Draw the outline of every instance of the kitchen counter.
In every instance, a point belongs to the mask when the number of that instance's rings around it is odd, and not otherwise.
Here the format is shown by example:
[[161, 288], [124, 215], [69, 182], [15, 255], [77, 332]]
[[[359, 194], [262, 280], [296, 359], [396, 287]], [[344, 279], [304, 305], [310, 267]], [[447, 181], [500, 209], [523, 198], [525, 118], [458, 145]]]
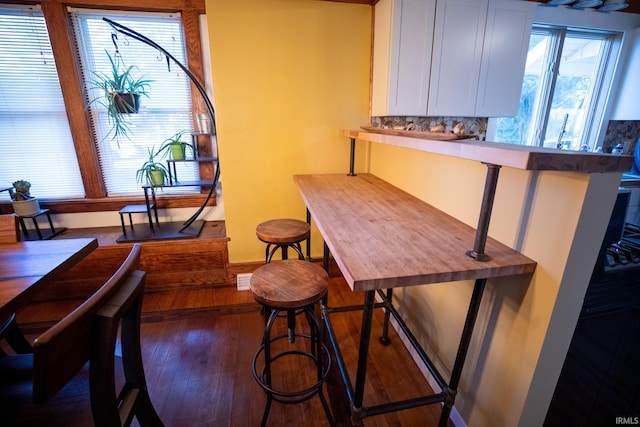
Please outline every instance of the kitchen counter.
[[460, 140], [448, 141], [423, 139], [410, 136], [399, 136], [354, 130], [344, 130], [343, 135], [350, 138], [414, 149], [421, 151], [434, 153], [520, 169], [529, 170], [544, 170], [567, 171], [590, 173], [611, 172], [625, 172], [630, 170], [633, 164], [634, 157], [597, 153], [589, 153], [573, 151], [566, 151], [548, 148], [471, 140]]

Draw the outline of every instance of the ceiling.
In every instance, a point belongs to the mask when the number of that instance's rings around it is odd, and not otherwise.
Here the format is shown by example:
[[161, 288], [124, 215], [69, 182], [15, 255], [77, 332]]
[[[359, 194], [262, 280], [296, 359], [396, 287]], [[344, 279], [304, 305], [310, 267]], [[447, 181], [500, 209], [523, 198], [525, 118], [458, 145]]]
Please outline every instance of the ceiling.
[[[640, 1], [636, 0], [628, 0], [629, 5], [630, 6], [616, 13], [633, 13], [640, 14]], [[323, 0], [326, 1], [334, 1], [339, 2], [361, 4], [365, 4], [374, 5], [379, 0]], [[526, 0], [531, 1], [542, 3], [546, 3], [546, 0]]]

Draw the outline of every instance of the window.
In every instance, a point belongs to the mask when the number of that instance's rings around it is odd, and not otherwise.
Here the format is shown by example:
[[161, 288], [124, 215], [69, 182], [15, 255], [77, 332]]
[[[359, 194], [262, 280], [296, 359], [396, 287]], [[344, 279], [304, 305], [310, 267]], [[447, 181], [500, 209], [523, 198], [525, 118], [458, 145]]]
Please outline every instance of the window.
[[514, 117], [496, 119], [496, 132], [495, 141], [575, 150], [585, 147], [590, 151], [602, 119], [599, 106], [604, 95], [605, 80], [615, 34], [560, 28], [534, 27], [531, 35], [518, 115]]
[[85, 194], [53, 55], [43, 15], [37, 7], [1, 6], [0, 11], [0, 130], [0, 187], [8, 186], [15, 180], [23, 179], [32, 182], [31, 194], [41, 198], [83, 198]]
[[[140, 184], [136, 179], [136, 172], [148, 157], [148, 149], [158, 149], [164, 140], [181, 131], [186, 131], [185, 142], [190, 142], [189, 135], [192, 129], [191, 101], [188, 76], [174, 63], [168, 65], [166, 59], [161, 53], [144, 43], [117, 33], [117, 38], [112, 42], [112, 34], [116, 34], [108, 23], [101, 18], [106, 17], [147, 37], [168, 51], [182, 64], [186, 64], [182, 25], [178, 15], [158, 14], [119, 14], [81, 10], [71, 10], [79, 48], [83, 75], [89, 97], [95, 96], [89, 83], [95, 78], [93, 72], [109, 73], [111, 67], [106, 51], [115, 58], [117, 49], [125, 67], [134, 66], [138, 76], [152, 81], [148, 98], [141, 97], [139, 113], [129, 115], [130, 138], [115, 140], [109, 134], [110, 125], [105, 107], [97, 104], [91, 105], [92, 126], [98, 146], [98, 155], [108, 195], [113, 196], [141, 194]], [[178, 175], [182, 181], [198, 180], [197, 163], [178, 163]], [[195, 192], [199, 188], [177, 187], [170, 192]]]

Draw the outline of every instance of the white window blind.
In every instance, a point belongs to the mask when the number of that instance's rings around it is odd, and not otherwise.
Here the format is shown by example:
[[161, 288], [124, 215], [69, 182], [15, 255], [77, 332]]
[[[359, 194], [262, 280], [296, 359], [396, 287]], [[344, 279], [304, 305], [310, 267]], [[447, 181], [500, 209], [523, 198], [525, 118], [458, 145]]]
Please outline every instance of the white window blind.
[[[110, 127], [106, 109], [97, 103], [91, 106], [92, 123], [98, 146], [99, 158], [108, 196], [116, 196], [141, 193], [141, 184], [136, 179], [136, 172], [148, 158], [148, 149], [158, 149], [166, 139], [181, 131], [186, 131], [183, 141], [191, 143], [192, 126], [191, 103], [188, 77], [173, 61], [167, 67], [167, 60], [161, 53], [142, 42], [117, 33], [117, 47], [124, 67], [134, 66], [135, 77], [152, 80], [147, 97], [140, 97], [140, 113], [127, 115], [130, 131], [129, 138], [115, 140], [108, 135]], [[111, 66], [106, 51], [115, 59], [116, 47], [112, 41], [113, 29], [102, 17], [110, 19], [143, 35], [170, 52], [177, 60], [186, 66], [186, 58], [182, 27], [179, 17], [162, 14], [117, 14], [106, 12], [71, 10], [87, 92], [90, 99], [98, 95], [89, 83], [95, 78], [94, 72], [109, 74]], [[178, 175], [181, 181], [190, 181], [198, 179], [197, 163], [178, 163]], [[165, 192], [197, 192], [198, 188], [179, 187], [174, 189], [164, 189]]]
[[40, 10], [35, 7], [22, 7], [0, 6], [0, 187], [10, 186], [13, 181], [23, 179], [32, 182], [31, 195], [41, 198], [81, 198], [85, 195], [50, 43], [44, 18]]

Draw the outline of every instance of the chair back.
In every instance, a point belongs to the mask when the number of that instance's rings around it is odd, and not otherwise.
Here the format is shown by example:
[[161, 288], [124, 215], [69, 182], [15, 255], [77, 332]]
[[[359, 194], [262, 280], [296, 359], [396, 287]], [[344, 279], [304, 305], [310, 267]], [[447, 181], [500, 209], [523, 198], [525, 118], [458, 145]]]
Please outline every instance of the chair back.
[[[93, 422], [97, 426], [114, 426], [129, 425], [136, 415], [141, 425], [163, 425], [152, 406], [147, 391], [140, 349], [140, 317], [146, 273], [136, 270], [140, 261], [141, 245], [135, 244], [125, 261], [100, 289], [75, 310], [40, 336], [34, 341], [32, 397], [34, 403], [44, 403], [53, 397], [90, 360], [89, 380]], [[114, 366], [116, 341], [120, 329], [125, 384], [122, 390], [116, 391]]]
[[18, 221], [16, 216], [12, 214], [6, 214], [4, 215], [0, 215], [0, 244], [7, 243], [14, 243], [18, 241], [19, 232], [18, 231]]

